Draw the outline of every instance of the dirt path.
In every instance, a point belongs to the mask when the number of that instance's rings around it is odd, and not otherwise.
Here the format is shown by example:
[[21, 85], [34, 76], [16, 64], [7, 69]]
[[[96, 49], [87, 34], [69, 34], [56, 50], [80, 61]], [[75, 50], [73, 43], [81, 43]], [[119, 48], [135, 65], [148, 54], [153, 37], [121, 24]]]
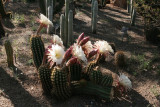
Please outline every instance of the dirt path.
[[[98, 18], [97, 30], [97, 34], [91, 34], [91, 20], [90, 18], [91, 14], [90, 10], [91, 10], [90, 4], [86, 3], [83, 7], [81, 3], [77, 6], [78, 10], [74, 22], [74, 34], [76, 39], [80, 33], [84, 32], [86, 36], [90, 36], [92, 41], [101, 39], [105, 40], [109, 42], [115, 42], [117, 50], [121, 50], [125, 51], [127, 56], [132, 60], [128, 60], [128, 68], [123, 72], [130, 77], [133, 84], [133, 90], [128, 93], [128, 96], [122, 99], [116, 99], [111, 102], [105, 102], [97, 100], [93, 97], [85, 96], [74, 96], [66, 101], [58, 102], [54, 99], [48, 98], [44, 96], [38, 77], [37, 73], [31, 59], [32, 59], [30, 48], [29, 41], [31, 34], [35, 33], [36, 28], [38, 28], [38, 23], [34, 21], [37, 19], [39, 9], [37, 7], [37, 3], [29, 5], [20, 2], [16, 3], [9, 3], [9, 7], [8, 9], [18, 14], [17, 16], [14, 14], [15, 17], [9, 23], [4, 21], [7, 33], [9, 33], [9, 38], [12, 42], [13, 47], [16, 58], [16, 68], [13, 70], [8, 68], [6, 63], [6, 59], [5, 50], [2, 43], [5, 39], [0, 41], [0, 106], [5, 107], [13, 107], [11, 106], [20, 107], [39, 107], [41, 106], [46, 107], [50, 107], [54, 106], [59, 107], [68, 106], [68, 107], [72, 106], [77, 107], [91, 106], [125, 107], [139, 107], [160, 106], [160, 75], [158, 75], [155, 69], [150, 69], [142, 68], [143, 70], [140, 69], [141, 67], [138, 61], [143, 59], [142, 63], [143, 62], [153, 59], [158, 53], [158, 56], [160, 52], [157, 47], [145, 41], [143, 27], [144, 27], [142, 19], [140, 16], [137, 17], [136, 26], [132, 27], [130, 25], [130, 17], [126, 10], [108, 5], [103, 9], [99, 9]], [[121, 29], [123, 25], [129, 28], [128, 33], [131, 39], [128, 43], [126, 40], [124, 37], [124, 42], [121, 41]], [[49, 35], [44, 34], [45, 30], [41, 33], [46, 47], [47, 47], [51, 38]], [[159, 56], [155, 58], [159, 61], [155, 62], [154, 67], [160, 66], [160, 60]], [[103, 66], [109, 70], [108, 66], [104, 64]], [[110, 70], [114, 70], [113, 66]], [[134, 57], [139, 59], [134, 60]]]

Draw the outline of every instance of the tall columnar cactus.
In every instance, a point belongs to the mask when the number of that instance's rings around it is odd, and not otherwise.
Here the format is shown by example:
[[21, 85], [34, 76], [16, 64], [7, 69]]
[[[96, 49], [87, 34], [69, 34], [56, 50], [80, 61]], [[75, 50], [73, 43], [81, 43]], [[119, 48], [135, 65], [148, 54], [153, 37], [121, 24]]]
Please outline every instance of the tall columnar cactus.
[[68, 18], [69, 8], [69, 4], [70, 0], [65, 0], [65, 34], [64, 41], [64, 45], [67, 46], [68, 38]]
[[130, 15], [132, 15], [133, 7], [133, 0], [130, 0]]
[[46, 9], [45, 6], [46, 8], [45, 4], [45, 0], [38, 0], [41, 13], [45, 15], [46, 15]]
[[73, 44], [74, 39], [73, 36], [73, 12], [74, 11], [70, 10], [68, 16], [68, 47], [72, 44]]
[[131, 0], [127, 0], [127, 10], [129, 14], [130, 12], [130, 8], [131, 8], [130, 4]]
[[[91, 24], [92, 24], [93, 20], [93, 12], [94, 2], [97, 0], [92, 0], [91, 5]], [[91, 25], [91, 26], [92, 26], [92, 25]]]
[[97, 21], [98, 7], [98, 2], [96, 0], [94, 3], [93, 10], [92, 23], [92, 33], [96, 34], [96, 31]]
[[3, 1], [4, 0], [0, 0], [0, 13], [2, 16], [2, 18], [10, 18], [11, 16], [11, 12], [6, 12], [4, 8]]
[[51, 92], [52, 87], [51, 76], [51, 69], [50, 69], [45, 65], [41, 65], [38, 70], [40, 81], [41, 79], [42, 87], [43, 89], [46, 94], [50, 94]]
[[38, 69], [42, 63], [43, 58], [45, 50], [44, 44], [41, 38], [41, 36], [36, 35], [32, 35], [30, 41], [31, 49], [33, 56], [33, 60], [36, 67]]
[[[49, 6], [48, 9], [48, 18], [52, 23], [53, 17], [53, 11], [52, 6]], [[53, 29], [52, 25], [49, 25], [47, 29], [47, 33], [50, 34], [52, 33]]]
[[60, 21], [60, 36], [62, 39], [64, 44], [64, 34], [65, 26], [64, 28], [65, 23], [65, 19], [64, 14], [61, 14]]
[[65, 68], [63, 69], [60, 68], [56, 66], [56, 67], [53, 68], [51, 75], [51, 79], [53, 87], [52, 90], [52, 94], [56, 96], [58, 98], [56, 99], [64, 100], [70, 97], [71, 96], [71, 92], [70, 87], [67, 80], [68, 76], [67, 78], [67, 73]]
[[14, 66], [13, 59], [13, 49], [9, 40], [6, 40], [4, 45], [5, 47], [6, 52], [7, 56], [7, 59], [8, 67], [13, 67]]
[[134, 26], [135, 25], [136, 15], [136, 9], [134, 7], [132, 12], [131, 19], [131, 26]]

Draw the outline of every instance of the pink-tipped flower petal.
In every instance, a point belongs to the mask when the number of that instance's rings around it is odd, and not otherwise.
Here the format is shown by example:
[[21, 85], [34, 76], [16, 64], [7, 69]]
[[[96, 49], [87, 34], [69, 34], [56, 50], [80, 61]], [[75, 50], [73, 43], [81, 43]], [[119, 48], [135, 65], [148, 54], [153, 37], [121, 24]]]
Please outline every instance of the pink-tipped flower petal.
[[68, 49], [67, 50], [64, 55], [64, 60], [65, 60], [71, 56], [72, 55], [72, 51], [73, 47], [72, 46]]
[[89, 53], [87, 57], [89, 59], [93, 56], [97, 54], [98, 50], [99, 49], [95, 49]]
[[78, 59], [75, 57], [71, 58], [66, 64], [66, 66], [69, 66], [77, 62]]
[[84, 37], [84, 32], [80, 35], [79, 36], [77, 40], [77, 44], [81, 43], [80, 42]]
[[88, 37], [83, 38], [80, 42], [79, 45], [82, 46], [88, 42], [90, 38]]

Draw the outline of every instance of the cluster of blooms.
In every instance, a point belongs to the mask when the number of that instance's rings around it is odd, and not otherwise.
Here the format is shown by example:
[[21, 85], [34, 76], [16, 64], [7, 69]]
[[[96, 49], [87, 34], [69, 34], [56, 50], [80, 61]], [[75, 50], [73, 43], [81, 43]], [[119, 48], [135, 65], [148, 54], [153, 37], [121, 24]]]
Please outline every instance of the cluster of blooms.
[[[49, 64], [50, 62], [50, 67], [59, 66], [65, 65], [68, 66], [71, 64], [79, 62], [78, 63], [86, 64], [90, 61], [93, 56], [97, 56], [102, 55], [107, 59], [110, 54], [110, 53], [114, 53], [113, 49], [112, 48], [107, 41], [102, 40], [96, 41], [93, 45], [90, 40], [89, 42], [89, 37], [84, 37], [84, 33], [82, 33], [78, 38], [74, 44], [65, 52], [65, 48], [64, 47], [63, 42], [59, 36], [57, 35], [53, 35], [53, 40], [50, 42], [52, 43], [51, 46], [48, 47], [46, 53]], [[118, 79], [118, 83], [121, 85], [126, 89], [131, 89], [132, 87], [131, 81], [130, 81], [128, 77], [123, 74], [121, 74]], [[42, 27], [43, 26], [53, 25], [51, 21], [46, 18], [43, 14], [40, 14], [40, 19], [39, 21]]]

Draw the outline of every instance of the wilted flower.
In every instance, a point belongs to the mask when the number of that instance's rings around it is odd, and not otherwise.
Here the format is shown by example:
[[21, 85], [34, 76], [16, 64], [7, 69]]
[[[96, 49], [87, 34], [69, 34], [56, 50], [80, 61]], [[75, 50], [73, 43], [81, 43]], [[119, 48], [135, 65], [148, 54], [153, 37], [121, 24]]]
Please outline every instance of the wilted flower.
[[53, 24], [47, 17], [42, 14], [40, 14], [40, 19], [38, 21], [40, 22], [40, 26], [37, 31], [37, 36], [38, 34], [41, 30], [43, 27], [47, 27], [48, 25], [52, 25], [53, 27]]
[[53, 35], [53, 40], [51, 41], [53, 44], [57, 44], [63, 47], [64, 47], [63, 44], [63, 42], [61, 38], [57, 35]]
[[73, 47], [72, 54], [80, 60], [81, 60], [86, 63], [87, 61], [87, 59], [85, 55], [83, 49], [82, 51], [82, 47], [76, 44], [74, 44]]
[[48, 53], [47, 53], [49, 61], [50, 60], [51, 60], [56, 63], [56, 65], [62, 64], [61, 63], [63, 59], [63, 57], [65, 53], [64, 49], [60, 46], [56, 44], [54, 45], [52, 45], [51, 48], [48, 48]]
[[101, 54], [104, 54], [108, 52], [114, 53], [113, 49], [112, 48], [108, 43], [107, 41], [96, 41], [94, 45], [94, 48], [98, 49]]
[[120, 85], [124, 86], [126, 90], [127, 89], [131, 89], [132, 88], [132, 84], [129, 78], [123, 74], [120, 74], [119, 81]]

